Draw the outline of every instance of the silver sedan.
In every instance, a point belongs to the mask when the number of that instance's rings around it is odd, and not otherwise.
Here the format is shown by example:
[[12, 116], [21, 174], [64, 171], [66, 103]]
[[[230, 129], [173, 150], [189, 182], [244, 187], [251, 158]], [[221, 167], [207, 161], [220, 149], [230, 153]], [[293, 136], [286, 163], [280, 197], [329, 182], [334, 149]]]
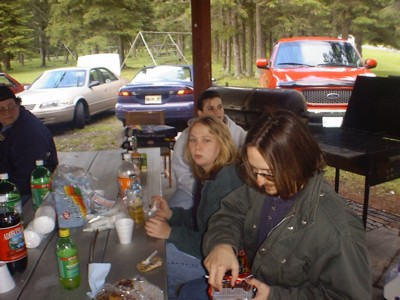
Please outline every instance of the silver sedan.
[[22, 104], [26, 109], [31, 111], [35, 116], [42, 120], [44, 124], [71, 123], [77, 128], [83, 128], [88, 120], [95, 114], [109, 110], [114, 108], [117, 100], [118, 90], [128, 82], [126, 79], [120, 78], [108, 69], [104, 67], [69, 67], [49, 70], [40, 75], [27, 90], [16, 95], [22, 98]]

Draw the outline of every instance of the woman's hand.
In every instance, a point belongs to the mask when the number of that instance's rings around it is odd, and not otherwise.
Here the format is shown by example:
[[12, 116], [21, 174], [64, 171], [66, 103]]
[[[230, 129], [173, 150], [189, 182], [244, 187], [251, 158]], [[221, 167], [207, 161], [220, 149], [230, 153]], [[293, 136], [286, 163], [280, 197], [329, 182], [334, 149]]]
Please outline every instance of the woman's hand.
[[147, 220], [144, 227], [147, 234], [148, 235], [152, 237], [163, 239], [168, 239], [170, 235], [171, 231], [171, 227], [170, 226], [165, 219], [163, 219], [156, 217], [152, 217]]
[[254, 278], [250, 278], [252, 279], [248, 279], [244, 280], [250, 285], [254, 286], [257, 290], [257, 292], [253, 300], [265, 300], [268, 298], [270, 291], [270, 287], [266, 284]]
[[204, 262], [209, 274], [209, 278], [208, 283], [213, 287], [220, 291], [222, 290], [222, 284], [223, 278], [225, 274], [228, 270], [231, 270], [232, 276], [231, 281], [231, 285], [234, 286], [238, 277], [239, 267], [238, 260], [234, 251], [231, 245], [227, 244], [216, 245], [206, 258]]
[[157, 210], [155, 214], [157, 217], [163, 219], [168, 220], [170, 219], [172, 215], [172, 211], [169, 206], [166, 200], [162, 197], [158, 195], [156, 195], [152, 197], [152, 203], [157, 206]]

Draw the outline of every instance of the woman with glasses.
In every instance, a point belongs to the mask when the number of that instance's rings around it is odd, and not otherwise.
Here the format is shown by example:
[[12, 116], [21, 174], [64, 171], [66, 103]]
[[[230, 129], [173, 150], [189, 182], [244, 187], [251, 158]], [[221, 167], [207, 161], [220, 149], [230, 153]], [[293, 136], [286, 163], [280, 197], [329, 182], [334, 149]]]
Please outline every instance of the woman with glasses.
[[30, 197], [30, 176], [32, 171], [35, 167], [35, 160], [43, 160], [45, 165], [50, 171], [54, 170], [58, 163], [56, 148], [50, 131], [41, 121], [28, 111], [21, 105], [21, 99], [15, 96], [13, 92], [6, 86], [0, 85], [0, 173], [8, 173], [9, 178], [17, 187], [22, 196], [23, 205]]
[[205, 265], [209, 274], [208, 283], [219, 291], [222, 287], [223, 277], [227, 271], [232, 271], [231, 284], [235, 283], [238, 276], [239, 268], [237, 255], [242, 248], [247, 255], [253, 277], [245, 281], [257, 288], [255, 299], [370, 299], [372, 285], [363, 225], [361, 219], [349, 208], [341, 197], [324, 181], [323, 174], [324, 162], [322, 152], [305, 124], [291, 112], [278, 111], [257, 121], [248, 132], [242, 151], [243, 178], [247, 184], [231, 193], [221, 201], [221, 209], [211, 217], [203, 241], [203, 251], [206, 256]]

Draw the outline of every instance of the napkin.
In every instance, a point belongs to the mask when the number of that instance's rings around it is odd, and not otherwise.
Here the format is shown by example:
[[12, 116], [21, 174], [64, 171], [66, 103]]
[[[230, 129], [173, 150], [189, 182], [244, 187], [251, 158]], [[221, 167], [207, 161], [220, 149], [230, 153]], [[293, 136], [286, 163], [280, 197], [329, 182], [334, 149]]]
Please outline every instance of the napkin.
[[111, 267], [111, 263], [90, 263], [88, 266], [88, 277], [89, 285], [91, 289], [91, 292], [87, 292], [87, 295], [93, 299], [95, 298], [97, 294], [102, 288], [104, 284]]

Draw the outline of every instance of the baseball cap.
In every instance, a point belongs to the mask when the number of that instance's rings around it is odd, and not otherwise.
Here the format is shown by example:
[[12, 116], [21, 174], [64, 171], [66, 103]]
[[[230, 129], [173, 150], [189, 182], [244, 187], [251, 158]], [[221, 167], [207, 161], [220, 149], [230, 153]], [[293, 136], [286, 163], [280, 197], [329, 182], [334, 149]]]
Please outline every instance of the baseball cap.
[[16, 99], [16, 97], [15, 95], [10, 88], [4, 85], [0, 85], [0, 101], [6, 100], [9, 99]]

